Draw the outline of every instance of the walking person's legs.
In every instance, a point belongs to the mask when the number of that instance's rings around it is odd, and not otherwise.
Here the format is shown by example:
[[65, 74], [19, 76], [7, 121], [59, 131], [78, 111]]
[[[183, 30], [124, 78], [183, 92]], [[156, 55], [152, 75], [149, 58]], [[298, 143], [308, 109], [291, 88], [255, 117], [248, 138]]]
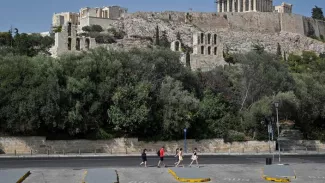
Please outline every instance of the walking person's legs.
[[194, 161], [193, 159], [189, 166], [191, 166]]

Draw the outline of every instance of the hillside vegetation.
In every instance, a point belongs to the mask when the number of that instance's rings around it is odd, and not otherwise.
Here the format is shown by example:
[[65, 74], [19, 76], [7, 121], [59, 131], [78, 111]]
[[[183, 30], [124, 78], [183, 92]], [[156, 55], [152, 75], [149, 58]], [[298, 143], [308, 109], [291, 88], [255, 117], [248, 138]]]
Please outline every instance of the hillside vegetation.
[[188, 127], [188, 138], [202, 139], [209, 138], [224, 138], [228, 140], [242, 140], [255, 139], [262, 140], [267, 138], [267, 120], [275, 116], [274, 101], [280, 102], [279, 112], [280, 120], [291, 120], [295, 122], [296, 127], [301, 129], [307, 139], [325, 139], [325, 60], [324, 55], [317, 56], [314, 52], [303, 52], [302, 56], [290, 55], [285, 59], [278, 55], [268, 53], [262, 48], [257, 46], [246, 54], [227, 55], [226, 59], [231, 61], [228, 66], [207, 72], [194, 72], [180, 64], [178, 53], [160, 47], [145, 50], [117, 51], [108, 51], [101, 48], [77, 55], [68, 54], [56, 59], [43, 55], [29, 55], [24, 52], [0, 52], [0, 126], [2, 134], [13, 135], [44, 135], [53, 139], [69, 139], [73, 138], [106, 139], [117, 137], [137, 137], [148, 140], [161, 140], [179, 139], [183, 137], [183, 129]]

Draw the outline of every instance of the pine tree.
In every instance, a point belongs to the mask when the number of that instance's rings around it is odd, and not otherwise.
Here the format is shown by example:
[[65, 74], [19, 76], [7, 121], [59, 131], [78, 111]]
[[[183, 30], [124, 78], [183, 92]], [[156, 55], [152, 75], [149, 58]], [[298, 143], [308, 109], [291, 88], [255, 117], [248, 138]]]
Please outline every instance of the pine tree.
[[160, 45], [159, 42], [160, 37], [159, 34], [159, 28], [157, 24], [156, 31], [156, 45]]
[[280, 58], [282, 56], [281, 47], [281, 46], [278, 42], [277, 44], [277, 53], [276, 53]]
[[315, 6], [316, 7], [312, 9], [312, 18], [322, 20], [324, 20], [324, 16], [323, 13], [322, 8]]

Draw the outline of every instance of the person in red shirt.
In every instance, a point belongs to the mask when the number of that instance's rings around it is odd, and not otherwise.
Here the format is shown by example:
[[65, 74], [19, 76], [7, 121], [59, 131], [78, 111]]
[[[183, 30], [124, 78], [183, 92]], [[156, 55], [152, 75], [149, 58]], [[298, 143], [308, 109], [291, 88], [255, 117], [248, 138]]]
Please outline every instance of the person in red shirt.
[[164, 160], [164, 154], [165, 150], [164, 152], [164, 146], [157, 152], [159, 153], [157, 153], [160, 159], [158, 163], [158, 168], [160, 168], [160, 164], [163, 163], [164, 164], [164, 167], [166, 167], [165, 163], [163, 162]]

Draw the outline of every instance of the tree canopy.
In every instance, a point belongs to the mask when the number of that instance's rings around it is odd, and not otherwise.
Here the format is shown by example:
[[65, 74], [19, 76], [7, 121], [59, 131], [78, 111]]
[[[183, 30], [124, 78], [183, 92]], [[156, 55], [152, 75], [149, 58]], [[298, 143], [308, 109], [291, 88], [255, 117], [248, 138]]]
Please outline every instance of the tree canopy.
[[267, 53], [261, 45], [254, 46], [251, 52], [236, 54], [225, 51], [230, 64], [223, 67], [217, 67], [207, 72], [192, 71], [181, 63], [179, 54], [161, 46], [141, 50], [117, 51], [98, 48], [87, 53], [67, 54], [57, 58], [52, 58], [42, 54], [52, 43], [51, 39], [34, 34], [30, 35], [18, 33], [13, 37], [3, 32], [0, 36], [0, 99], [0, 132], [12, 135], [43, 135], [55, 139], [85, 138], [92, 139], [106, 139], [116, 137], [136, 137], [148, 140], [173, 140], [183, 138], [183, 128], [188, 128], [188, 138], [202, 139], [209, 138], [223, 138], [230, 141], [255, 139], [262, 140], [267, 138], [267, 119], [275, 114], [274, 101], [280, 102], [279, 113], [280, 121], [294, 121], [296, 127], [302, 131], [306, 139], [325, 139], [325, 71], [325, 57], [306, 50], [300, 55], [290, 54], [288, 60], [284, 60], [277, 54]]
[[322, 8], [321, 8], [317, 6], [315, 6], [312, 10], [312, 18], [320, 20], [324, 20], [324, 16]]

